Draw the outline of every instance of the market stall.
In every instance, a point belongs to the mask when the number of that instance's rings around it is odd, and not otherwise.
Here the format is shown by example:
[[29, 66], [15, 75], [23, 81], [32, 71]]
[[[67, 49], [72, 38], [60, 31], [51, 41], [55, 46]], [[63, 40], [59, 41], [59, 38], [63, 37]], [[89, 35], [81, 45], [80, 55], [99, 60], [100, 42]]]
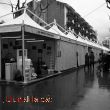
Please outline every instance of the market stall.
[[0, 61], [1, 73], [0, 75], [2, 80], [8, 80], [10, 81], [15, 80], [20, 81], [27, 82], [40, 76], [40, 75], [38, 74], [43, 73], [47, 74], [49, 68], [50, 70], [51, 66], [54, 70], [55, 62], [55, 40], [59, 39], [59, 36], [56, 34], [52, 33], [48, 31], [44, 28], [31, 19], [27, 13], [27, 11], [30, 12], [27, 8], [24, 8], [24, 13], [20, 16], [10, 21], [0, 25], [0, 43], [1, 41], [0, 48], [1, 59]]

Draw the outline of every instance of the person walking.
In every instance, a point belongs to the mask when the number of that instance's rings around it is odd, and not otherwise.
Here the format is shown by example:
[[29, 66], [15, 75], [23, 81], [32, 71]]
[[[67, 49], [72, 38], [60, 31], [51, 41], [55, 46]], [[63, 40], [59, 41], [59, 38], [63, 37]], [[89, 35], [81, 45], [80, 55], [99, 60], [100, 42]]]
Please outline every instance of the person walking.
[[86, 70], [86, 66], [89, 71], [89, 64], [90, 66], [89, 61], [90, 63], [89, 58], [89, 54], [88, 51], [85, 55], [85, 65], [84, 70]]
[[90, 53], [90, 69], [93, 69], [94, 71], [94, 52], [92, 50]]

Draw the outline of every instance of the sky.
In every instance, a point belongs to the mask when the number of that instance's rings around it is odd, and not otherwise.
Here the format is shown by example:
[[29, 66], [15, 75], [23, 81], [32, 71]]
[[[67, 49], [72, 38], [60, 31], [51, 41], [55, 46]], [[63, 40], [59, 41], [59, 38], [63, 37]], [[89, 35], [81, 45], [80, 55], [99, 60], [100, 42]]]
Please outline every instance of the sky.
[[[109, 17], [110, 13], [110, 8], [109, 10], [106, 6], [105, 0], [56, 0], [59, 1], [67, 3], [75, 9], [77, 13], [78, 12], [92, 27], [93, 27], [95, 31], [97, 31], [98, 36], [98, 40], [101, 41], [102, 41], [107, 38], [110, 37], [110, 21]], [[7, 5], [0, 4], [0, 16], [8, 13], [11, 12], [11, 7]], [[0, 2], [10, 3], [10, 1], [10, 0], [0, 0]], [[13, 4], [17, 4], [16, 3], [17, 0], [11, 0], [11, 1]], [[27, 2], [31, 1], [32, 0], [27, 0]], [[22, 2], [26, 0], [20, 0]]]

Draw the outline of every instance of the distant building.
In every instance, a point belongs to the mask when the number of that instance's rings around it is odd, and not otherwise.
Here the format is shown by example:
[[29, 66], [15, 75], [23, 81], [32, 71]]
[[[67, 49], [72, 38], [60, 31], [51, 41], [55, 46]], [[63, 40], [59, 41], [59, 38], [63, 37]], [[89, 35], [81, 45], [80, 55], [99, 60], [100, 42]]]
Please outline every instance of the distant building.
[[[76, 12], [72, 7], [65, 3], [60, 2], [55, 0], [43, 0], [36, 2], [34, 0], [32, 1], [28, 4], [29, 9], [35, 13], [35, 14], [41, 18], [46, 22], [48, 23], [52, 23], [56, 18], [57, 23], [61, 26], [67, 30], [67, 29], [71, 28], [71, 30], [73, 30], [76, 34], [80, 34], [81, 36], [86, 37], [91, 40], [95, 42], [97, 42], [97, 35], [95, 31], [93, 30], [92, 26], [91, 26]], [[40, 21], [37, 19], [32, 15], [30, 15], [35, 21], [41, 25], [43, 25], [45, 24], [41, 21]]]
[[102, 41], [103, 46], [108, 47], [106, 48], [110, 48], [110, 39], [108, 38]]

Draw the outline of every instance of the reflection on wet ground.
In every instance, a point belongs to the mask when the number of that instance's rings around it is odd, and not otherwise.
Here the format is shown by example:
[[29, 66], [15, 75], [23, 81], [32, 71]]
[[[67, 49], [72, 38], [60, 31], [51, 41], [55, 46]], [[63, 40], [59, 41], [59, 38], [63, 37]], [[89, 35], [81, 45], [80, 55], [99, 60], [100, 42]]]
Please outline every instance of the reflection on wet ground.
[[[35, 84], [24, 87], [16, 86], [10, 86], [0, 85], [0, 110], [8, 110], [6, 109], [13, 110], [110, 110], [110, 103], [109, 105], [110, 99], [110, 76], [108, 71], [108, 73], [106, 72], [104, 73], [100, 71], [99, 72], [96, 64], [95, 70], [84, 71], [84, 69], [83, 68], [73, 72], [73, 73], [62, 74], [62, 75], [52, 78], [39, 82]], [[24, 102], [18, 101], [20, 102], [15, 102], [18, 98], [19, 100], [21, 96], [22, 100], [24, 97], [26, 102]], [[8, 102], [11, 101], [10, 103]]]
[[[103, 72], [102, 68], [100, 71], [98, 67], [98, 65], [95, 69], [94, 74], [94, 78], [93, 76], [94, 80], [92, 82], [92, 86], [90, 86], [90, 85], [85, 88], [86, 89], [86, 93], [84, 95], [83, 99], [78, 102], [75, 108], [75, 110], [110, 110], [110, 103], [109, 105], [110, 99], [110, 73], [106, 71], [107, 72]], [[86, 83], [87, 86], [89, 83]], [[89, 77], [90, 79], [92, 78], [90, 77]], [[90, 82], [90, 80], [88, 81]]]

